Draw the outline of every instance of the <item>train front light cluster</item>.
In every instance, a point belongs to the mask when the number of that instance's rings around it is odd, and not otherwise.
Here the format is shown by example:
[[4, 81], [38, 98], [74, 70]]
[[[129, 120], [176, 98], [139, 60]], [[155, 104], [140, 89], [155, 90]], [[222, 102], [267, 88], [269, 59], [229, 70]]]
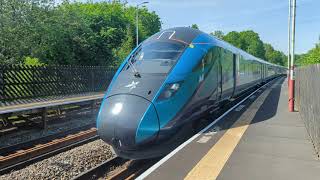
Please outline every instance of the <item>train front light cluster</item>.
[[177, 82], [175, 83], [171, 83], [166, 85], [164, 89], [158, 98], [159, 101], [168, 99], [175, 95], [178, 90], [180, 89], [182, 82]]

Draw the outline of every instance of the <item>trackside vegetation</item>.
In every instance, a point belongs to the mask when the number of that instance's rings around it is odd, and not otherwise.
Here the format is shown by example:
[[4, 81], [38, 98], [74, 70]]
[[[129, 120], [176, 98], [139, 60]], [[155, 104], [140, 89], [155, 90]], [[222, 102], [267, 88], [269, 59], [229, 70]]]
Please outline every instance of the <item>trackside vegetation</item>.
[[[66, 65], [84, 65], [117, 66], [123, 59], [135, 46], [135, 18], [136, 8], [116, 1], [95, 3], [91, 2], [84, 3], [64, 1], [60, 4], [55, 4], [55, 0], [6, 0], [0, 2], [0, 64], [45, 64], [49, 65], [53, 64]], [[161, 30], [161, 22], [159, 16], [142, 6], [139, 10], [139, 40], [142, 41], [151, 35]]]
[[[55, 0], [0, 0], [0, 64], [52, 65], [71, 65], [94, 66], [104, 66], [116, 68], [135, 46], [136, 41], [135, 24], [136, 7], [127, 4], [118, 0], [94, 2], [92, 1], [77, 1], [61, 0], [58, 5]], [[287, 56], [282, 52], [277, 50], [270, 44], [264, 42], [260, 39], [259, 34], [251, 30], [247, 30], [239, 32], [232, 31], [225, 34], [221, 31], [214, 31], [211, 34], [232, 44], [237, 47], [242, 49], [255, 56], [273, 63], [284, 66], [287, 66]], [[146, 7], [139, 7], [139, 41], [141, 42], [153, 34], [161, 30], [161, 18], [154, 12], [149, 11]], [[298, 66], [320, 63], [320, 40], [316, 46], [305, 54], [296, 56]], [[189, 27], [199, 29], [198, 24], [193, 24]]]

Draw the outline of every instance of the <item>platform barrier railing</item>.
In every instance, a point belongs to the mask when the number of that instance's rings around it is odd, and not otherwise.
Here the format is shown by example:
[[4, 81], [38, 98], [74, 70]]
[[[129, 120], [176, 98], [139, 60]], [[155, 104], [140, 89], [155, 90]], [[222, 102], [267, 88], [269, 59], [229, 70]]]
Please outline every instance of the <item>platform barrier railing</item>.
[[106, 89], [113, 76], [115, 69], [102, 66], [39, 66], [17, 65], [0, 65], [0, 100], [1, 98], [0, 107], [11, 102], [29, 99], [29, 100], [57, 96], [66, 96], [87, 93], [104, 92]]
[[317, 65], [312, 65], [304, 67], [296, 68], [296, 85], [295, 87], [296, 107], [305, 123], [306, 128], [319, 156], [320, 150], [320, 64], [315, 64]]

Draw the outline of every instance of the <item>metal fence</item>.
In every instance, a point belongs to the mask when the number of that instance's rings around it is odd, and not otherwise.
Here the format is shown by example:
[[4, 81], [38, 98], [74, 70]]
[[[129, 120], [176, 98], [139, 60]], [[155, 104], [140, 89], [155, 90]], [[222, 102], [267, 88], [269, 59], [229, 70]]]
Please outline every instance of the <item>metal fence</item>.
[[305, 123], [308, 132], [314, 145], [317, 152], [320, 153], [320, 64], [310, 66], [298, 68], [296, 71], [296, 84], [295, 88], [296, 106], [299, 111], [301, 116]]
[[0, 65], [0, 98], [2, 103], [10, 102], [23, 99], [32, 99], [55, 96], [61, 96], [95, 92], [100, 92], [105, 91], [115, 71], [106, 67], [98, 66], [38, 66], [16, 65]]

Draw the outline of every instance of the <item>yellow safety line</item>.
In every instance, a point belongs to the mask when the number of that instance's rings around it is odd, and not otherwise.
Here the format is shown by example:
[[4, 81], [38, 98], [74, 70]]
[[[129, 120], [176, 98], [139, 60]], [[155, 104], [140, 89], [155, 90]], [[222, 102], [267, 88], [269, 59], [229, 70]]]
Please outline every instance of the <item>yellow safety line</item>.
[[236, 146], [247, 129], [259, 108], [262, 104], [269, 93], [270, 89], [267, 90], [269, 91], [265, 91], [250, 107], [233, 125], [230, 129], [225, 132], [225, 133], [213, 147], [209, 151], [197, 164], [187, 175], [184, 179], [187, 180], [192, 180], [196, 179], [203, 180], [209, 180], [216, 179], [229, 158], [233, 152]]
[[15, 109], [19, 108], [30, 107], [37, 105], [41, 105], [57, 103], [62, 102], [69, 101], [73, 101], [85, 99], [91, 99], [95, 97], [100, 97], [100, 95], [102, 99], [103, 95], [104, 94], [100, 94], [96, 95], [86, 96], [78, 97], [68, 98], [56, 100], [45, 101], [41, 102], [32, 103], [17, 105], [9, 106], [11, 105], [1, 108], [0, 107], [0, 111], [11, 109]]

